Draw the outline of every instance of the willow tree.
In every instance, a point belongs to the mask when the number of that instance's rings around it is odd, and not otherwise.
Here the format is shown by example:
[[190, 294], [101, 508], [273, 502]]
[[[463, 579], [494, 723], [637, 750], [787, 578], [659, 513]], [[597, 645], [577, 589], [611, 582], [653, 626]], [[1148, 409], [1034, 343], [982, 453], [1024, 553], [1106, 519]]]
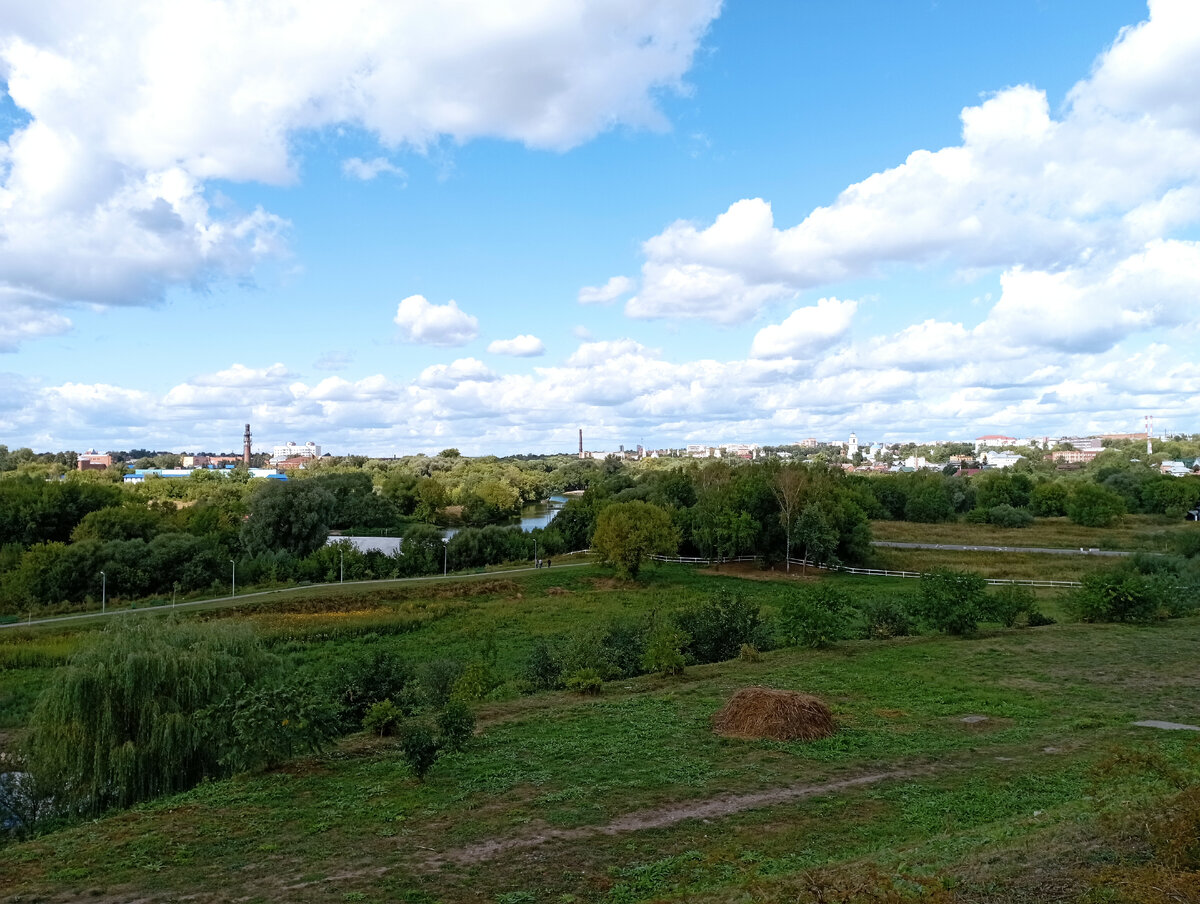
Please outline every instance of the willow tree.
[[274, 662], [247, 627], [144, 619], [114, 624], [57, 671], [38, 701], [29, 727], [29, 769], [61, 805], [80, 813], [97, 813], [193, 786], [206, 777], [222, 774], [222, 728], [211, 714], [214, 708], [234, 697], [270, 671]]

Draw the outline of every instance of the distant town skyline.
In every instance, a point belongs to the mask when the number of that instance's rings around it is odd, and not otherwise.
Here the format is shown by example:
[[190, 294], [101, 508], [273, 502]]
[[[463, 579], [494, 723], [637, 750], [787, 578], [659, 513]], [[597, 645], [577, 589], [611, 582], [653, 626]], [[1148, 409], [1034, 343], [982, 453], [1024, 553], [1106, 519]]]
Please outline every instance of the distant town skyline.
[[1200, 433], [1200, 59], [1200, 5], [1187, 0], [941, 4], [912, 0], [811, 4], [707, 0], [619, 0], [529, 4], [365, 2], [343, 10], [311, 3], [116, 3], [22, 5], [0, 13], [0, 443], [42, 451], [143, 448], [238, 451], [244, 423], [254, 423], [256, 450], [312, 440], [330, 452], [388, 456], [458, 447], [465, 455], [574, 452], [581, 425], [590, 448], [744, 442], [783, 446], [809, 436], [889, 440], [1138, 432], [1152, 413], [1156, 432]]

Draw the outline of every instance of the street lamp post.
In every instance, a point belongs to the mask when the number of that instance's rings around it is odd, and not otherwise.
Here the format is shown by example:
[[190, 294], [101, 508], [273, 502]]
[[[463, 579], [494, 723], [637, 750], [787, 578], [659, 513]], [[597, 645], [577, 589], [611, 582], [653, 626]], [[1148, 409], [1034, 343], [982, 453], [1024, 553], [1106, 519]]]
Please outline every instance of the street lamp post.
[[444, 553], [443, 576], [448, 575], [448, 538], [443, 537], [442, 539], [444, 546]]
[[176, 598], [179, 587], [179, 582], [174, 582], [173, 587], [172, 604], [173, 609], [176, 604]]
[[534, 562], [536, 568], [538, 564], [537, 542], [537, 538], [535, 536], [534, 541]]
[[236, 561], [231, 557], [231, 569], [232, 567], [231, 576], [231, 597], [236, 595]]
[[339, 574], [339, 582], [344, 582], [344, 547], [339, 546], [340, 559]]
[[102, 579], [102, 613], [106, 612], [106, 575], [104, 571], [100, 572]]

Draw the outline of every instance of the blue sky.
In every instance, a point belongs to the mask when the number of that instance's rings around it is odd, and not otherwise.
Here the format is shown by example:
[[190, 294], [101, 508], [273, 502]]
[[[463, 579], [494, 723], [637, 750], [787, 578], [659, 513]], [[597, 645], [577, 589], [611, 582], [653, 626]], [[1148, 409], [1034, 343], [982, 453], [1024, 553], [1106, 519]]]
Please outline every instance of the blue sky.
[[518, 15], [483, 0], [431, 5], [358, 1], [334, 13], [317, 2], [55, 3], [0, 14], [0, 443], [13, 447], [234, 449], [248, 420], [259, 445], [312, 440], [337, 453], [573, 451], [580, 426], [589, 448], [735, 441], [792, 442], [808, 436], [912, 439], [1134, 431], [1149, 412], [1168, 430], [1197, 432], [1200, 262], [1200, 98], [1200, 9], [1187, 0], [1005, 3], [530, 0]]

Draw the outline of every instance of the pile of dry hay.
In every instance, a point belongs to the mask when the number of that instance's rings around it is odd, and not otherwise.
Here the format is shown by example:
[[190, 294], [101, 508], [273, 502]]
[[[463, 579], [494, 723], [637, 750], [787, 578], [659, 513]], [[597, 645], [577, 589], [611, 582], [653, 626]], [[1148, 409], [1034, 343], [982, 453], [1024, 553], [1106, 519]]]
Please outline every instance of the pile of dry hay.
[[809, 741], [831, 736], [836, 729], [830, 710], [819, 699], [803, 693], [754, 686], [739, 690], [713, 718], [713, 726], [716, 733], [725, 737], [747, 739], [767, 738], [781, 741], [800, 740]]

